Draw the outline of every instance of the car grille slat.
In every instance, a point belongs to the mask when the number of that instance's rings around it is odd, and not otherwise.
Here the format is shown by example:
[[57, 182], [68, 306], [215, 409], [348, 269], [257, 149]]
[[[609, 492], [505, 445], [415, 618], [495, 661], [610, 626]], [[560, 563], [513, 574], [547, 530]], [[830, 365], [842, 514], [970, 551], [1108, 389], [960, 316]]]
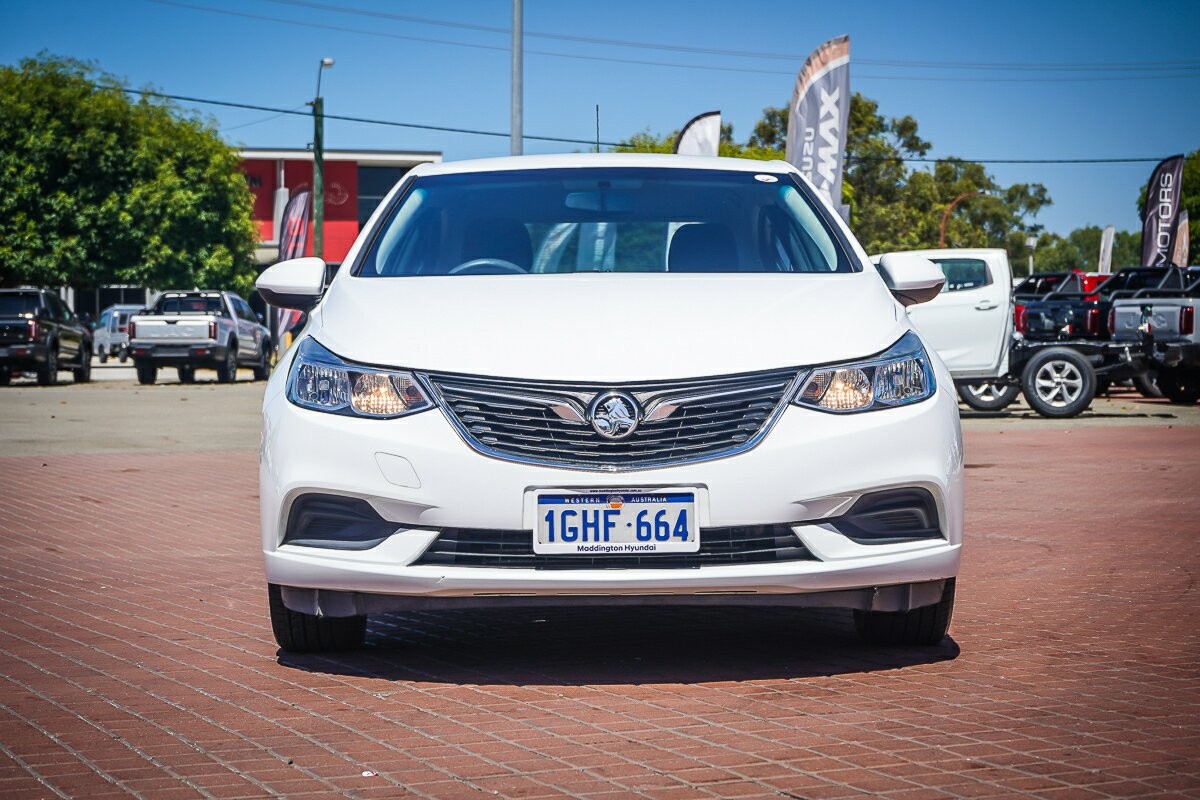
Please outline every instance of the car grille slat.
[[[468, 443], [477, 450], [496, 457], [549, 465], [604, 470], [636, 469], [731, 455], [756, 444], [781, 410], [798, 372], [791, 369], [714, 378], [607, 385], [572, 384], [433, 374], [423, 376], [439, 392], [445, 412]], [[579, 412], [596, 396], [614, 389], [636, 397], [644, 413], [664, 403], [673, 407], [665, 418], [641, 421], [633, 433], [622, 439], [606, 439], [596, 432], [589, 422], [579, 420]]]
[[700, 551], [693, 553], [670, 553], [646, 555], [626, 554], [607, 554], [598, 556], [540, 555], [533, 552], [533, 534], [529, 531], [446, 528], [413, 565], [541, 569], [626, 569], [630, 568], [667, 569], [805, 560], [815, 559], [786, 524], [705, 529], [700, 530]]

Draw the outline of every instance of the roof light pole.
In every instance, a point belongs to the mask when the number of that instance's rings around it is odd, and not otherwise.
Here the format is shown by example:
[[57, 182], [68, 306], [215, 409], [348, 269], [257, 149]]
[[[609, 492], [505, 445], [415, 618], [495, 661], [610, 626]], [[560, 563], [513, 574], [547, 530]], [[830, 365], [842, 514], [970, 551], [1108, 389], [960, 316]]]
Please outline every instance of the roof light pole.
[[315, 257], [323, 258], [324, 189], [323, 134], [323, 101], [320, 88], [323, 71], [334, 66], [334, 58], [326, 57], [321, 60], [318, 71], [316, 95], [312, 103], [314, 119], [314, 138], [313, 142], [314, 158], [313, 189], [313, 223], [314, 227], [313, 252]]

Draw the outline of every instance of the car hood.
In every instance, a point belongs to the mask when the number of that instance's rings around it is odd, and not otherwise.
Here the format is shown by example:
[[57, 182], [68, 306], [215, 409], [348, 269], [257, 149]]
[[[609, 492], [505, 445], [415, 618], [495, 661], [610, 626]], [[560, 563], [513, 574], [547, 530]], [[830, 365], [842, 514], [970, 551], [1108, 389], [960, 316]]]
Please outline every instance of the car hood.
[[684, 275], [603, 273], [599, 274], [385, 278], [338, 277], [314, 313], [308, 332], [333, 352], [351, 361], [419, 370], [507, 377], [597, 382], [669, 379], [739, 373], [864, 357], [885, 350], [909, 328], [906, 316], [876, 275], [870, 273], [810, 275]]

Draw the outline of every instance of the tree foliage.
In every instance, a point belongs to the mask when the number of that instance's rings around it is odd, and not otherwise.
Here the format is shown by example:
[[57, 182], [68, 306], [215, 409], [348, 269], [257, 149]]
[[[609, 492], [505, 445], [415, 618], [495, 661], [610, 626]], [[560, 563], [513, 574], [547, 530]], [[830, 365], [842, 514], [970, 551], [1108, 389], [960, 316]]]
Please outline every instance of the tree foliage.
[[162, 288], [194, 286], [248, 290], [256, 273], [250, 258], [257, 238], [251, 215], [252, 201], [236, 152], [222, 142], [211, 124], [145, 94], [131, 101], [121, 82], [88, 64], [43, 55], [0, 70], [0, 285], [89, 286], [128, 284]]
[[[1042, 184], [999, 185], [981, 164], [954, 158], [939, 159], [935, 164], [909, 167], [906, 159], [923, 158], [932, 146], [920, 136], [917, 121], [910, 116], [888, 119], [879, 113], [877, 102], [855, 93], [850, 104], [846, 152], [847, 166], [843, 183], [843, 202], [849, 205], [851, 227], [869, 253], [938, 246], [943, 213], [961, 195], [968, 195], [955, 205], [946, 223], [946, 245], [953, 247], [1009, 247], [1011, 257], [1023, 256], [1026, 231], [1041, 231], [1033, 221], [1039, 210], [1052, 202]], [[754, 159], [783, 159], [786, 139], [787, 107], [767, 107], [744, 146], [723, 136], [719, 154]], [[660, 138], [644, 130], [616, 148], [623, 151], [670, 152], [677, 132]]]

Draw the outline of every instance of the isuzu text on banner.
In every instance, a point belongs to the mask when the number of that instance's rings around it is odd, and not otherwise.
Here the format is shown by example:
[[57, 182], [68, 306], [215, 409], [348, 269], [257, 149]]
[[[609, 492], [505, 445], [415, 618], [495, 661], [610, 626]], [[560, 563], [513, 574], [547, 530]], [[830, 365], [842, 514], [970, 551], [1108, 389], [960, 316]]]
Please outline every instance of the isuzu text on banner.
[[823, 43], [809, 56], [799, 74], [789, 109], [785, 159], [798, 168], [817, 188], [833, 208], [839, 211], [845, 219], [849, 209], [842, 205], [842, 180], [850, 99], [849, 82], [849, 36], [841, 36]]
[[1184, 159], [1183, 154], [1164, 159], [1152, 173], [1143, 207], [1142, 266], [1166, 266], [1171, 263], [1177, 220], [1181, 206], [1182, 171]]

